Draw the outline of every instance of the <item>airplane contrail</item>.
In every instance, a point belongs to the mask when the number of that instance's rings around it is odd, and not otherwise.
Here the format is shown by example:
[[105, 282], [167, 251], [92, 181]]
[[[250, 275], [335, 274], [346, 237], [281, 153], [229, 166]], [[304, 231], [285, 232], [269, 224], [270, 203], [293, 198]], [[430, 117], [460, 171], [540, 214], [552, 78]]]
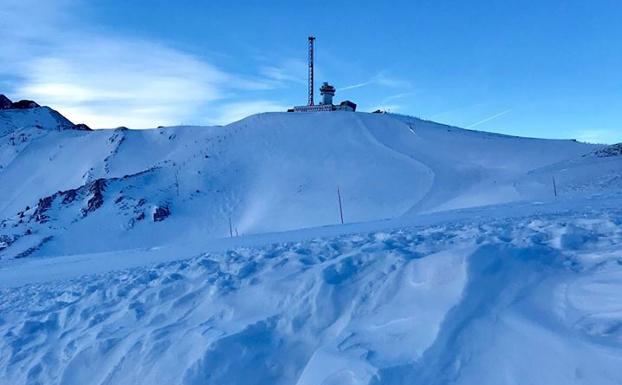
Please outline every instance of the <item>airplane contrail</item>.
[[344, 87], [340, 88], [340, 92], [341, 91], [347, 90], [354, 89], [366, 86], [370, 84], [372, 82], [362, 82], [364, 83], [360, 83]]
[[497, 118], [508, 113], [512, 111], [512, 109], [508, 109], [508, 110], [503, 111], [488, 117], [465, 127], [468, 129], [472, 128], [492, 120]]

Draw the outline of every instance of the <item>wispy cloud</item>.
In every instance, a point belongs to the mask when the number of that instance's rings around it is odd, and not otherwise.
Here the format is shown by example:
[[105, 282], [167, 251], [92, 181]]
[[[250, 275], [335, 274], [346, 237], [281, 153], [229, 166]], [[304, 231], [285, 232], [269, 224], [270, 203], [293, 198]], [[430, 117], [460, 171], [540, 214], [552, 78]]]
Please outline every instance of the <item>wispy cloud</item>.
[[408, 89], [412, 87], [411, 83], [405, 80], [392, 76], [386, 71], [381, 71], [366, 81], [354, 84], [339, 88], [340, 91], [345, 91], [364, 87], [372, 85], [377, 85], [390, 88], [399, 89]]
[[289, 58], [284, 60], [277, 65], [265, 65], [260, 68], [260, 73], [264, 78], [269, 79], [282, 84], [290, 82], [297, 84], [306, 84], [307, 79], [303, 76], [307, 70], [307, 63], [301, 60]]
[[[398, 112], [404, 110], [405, 108], [404, 104], [409, 104], [404, 100], [412, 96], [417, 93], [414, 91], [410, 91], [408, 92], [403, 92], [391, 95], [384, 98], [377, 104], [372, 107], [371, 110], [380, 110], [390, 112]], [[400, 99], [403, 102], [407, 103], [400, 103]]]
[[[275, 89], [284, 82], [297, 80], [290, 75], [289, 67], [295, 67], [296, 63], [286, 63], [285, 69], [267, 68], [255, 77], [243, 76], [225, 71], [189, 53], [177, 50], [157, 42], [116, 35], [112, 33], [102, 34], [80, 24], [80, 21], [69, 16], [75, 8], [86, 5], [78, 0], [58, 0], [53, 6], [49, 3], [30, 0], [8, 0], [0, 10], [0, 21], [3, 32], [3, 46], [0, 52], [0, 77], [8, 78], [13, 97], [34, 99], [57, 109], [74, 121], [83, 122], [95, 127], [115, 127], [121, 125], [139, 128], [176, 124], [202, 114], [197, 111], [210, 111], [214, 115], [207, 119], [224, 123], [226, 119], [236, 120], [241, 115], [257, 112], [257, 106], [271, 107], [277, 105], [265, 100], [253, 103], [221, 103], [233, 95], [251, 91]], [[232, 107], [231, 113], [224, 113], [212, 106]], [[72, 25], [72, 30], [68, 33], [66, 25]]]
[[469, 125], [465, 127], [469, 129], [470, 129], [490, 121], [498, 118], [511, 112], [512, 110], [513, 109], [509, 109], [504, 111], [503, 111], [487, 117]]
[[392, 88], [401, 88], [405, 89], [407, 88], [411, 88], [412, 86], [410, 82], [388, 74], [386, 71], [382, 71], [374, 77], [373, 82], [378, 84], [384, 86]]
[[407, 99], [407, 98], [411, 97], [417, 93], [418, 92], [412, 91], [408, 91], [410, 92], [404, 92], [391, 95], [388, 96], [383, 99], [381, 103], [384, 104], [392, 102], [399, 100]]
[[340, 88], [340, 91], [345, 91], [359, 88], [367, 86], [372, 83], [370, 82], [362, 82], [364, 83], [360, 83], [347, 86], [343, 87]]
[[[146, 127], [162, 124], [172, 124], [202, 105], [223, 97], [222, 89], [233, 79], [230, 75], [189, 55], [155, 44], [143, 41], [124, 41], [90, 37], [88, 42], [82, 41], [69, 43], [54, 52], [31, 60], [22, 83], [17, 89], [18, 94], [34, 98], [62, 110], [70, 118], [78, 121], [95, 122], [99, 126], [131, 125], [137, 127]], [[238, 87], [246, 86], [237, 79]]]

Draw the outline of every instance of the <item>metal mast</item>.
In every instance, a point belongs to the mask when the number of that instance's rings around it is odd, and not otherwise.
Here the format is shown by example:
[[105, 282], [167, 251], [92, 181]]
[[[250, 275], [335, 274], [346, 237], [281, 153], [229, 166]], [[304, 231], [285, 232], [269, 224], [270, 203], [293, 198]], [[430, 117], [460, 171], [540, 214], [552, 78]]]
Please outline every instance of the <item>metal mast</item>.
[[308, 79], [308, 105], [313, 107], [314, 103], [314, 60], [313, 56], [314, 44], [315, 37], [309, 35], [308, 40], [308, 59], [309, 63], [308, 64], [309, 68]]

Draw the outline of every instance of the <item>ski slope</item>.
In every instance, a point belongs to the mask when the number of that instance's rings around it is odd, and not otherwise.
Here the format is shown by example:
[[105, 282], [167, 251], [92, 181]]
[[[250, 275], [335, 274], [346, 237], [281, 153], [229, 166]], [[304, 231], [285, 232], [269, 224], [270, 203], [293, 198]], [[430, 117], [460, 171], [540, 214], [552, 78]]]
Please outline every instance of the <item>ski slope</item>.
[[[299, 113], [271, 113], [255, 115], [224, 127], [177, 127], [138, 131], [125, 129], [88, 131], [70, 129], [62, 118], [55, 123], [33, 125], [33, 115], [41, 115], [40, 121], [53, 118], [49, 109], [31, 109], [26, 117], [22, 111], [0, 111], [0, 121], [12, 121], [9, 132], [0, 138], [0, 226], [11, 245], [0, 252], [1, 259], [100, 252], [138, 247], [150, 247], [187, 237], [223, 237], [233, 233], [252, 234], [321, 226], [338, 223], [337, 187], [342, 193], [345, 221], [351, 223], [393, 218], [403, 215], [479, 206], [516, 201], [552, 198], [550, 180], [529, 176], [530, 172], [560, 162], [571, 160], [603, 147], [569, 141], [528, 139], [471, 131], [389, 114], [342, 113], [330, 114]], [[166, 218], [156, 218], [156, 213], [166, 213]]]
[[[619, 147], [506, 136], [467, 130], [409, 117], [386, 114], [340, 113], [258, 114], [224, 127], [175, 127], [138, 131], [124, 129], [81, 131], [48, 109], [33, 109], [19, 115], [0, 110], [0, 197], [0, 331], [0, 385], [27, 384], [381, 384], [620, 384], [622, 379], [622, 156]], [[342, 193], [346, 225], [338, 224], [337, 185]], [[229, 218], [239, 236], [229, 237]]]

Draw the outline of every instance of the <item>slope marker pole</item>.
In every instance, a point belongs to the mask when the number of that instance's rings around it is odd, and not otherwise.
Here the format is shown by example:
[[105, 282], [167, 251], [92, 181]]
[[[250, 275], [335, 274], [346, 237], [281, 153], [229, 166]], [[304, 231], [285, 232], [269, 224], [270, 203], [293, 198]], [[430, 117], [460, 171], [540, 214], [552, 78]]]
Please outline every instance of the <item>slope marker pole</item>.
[[342, 201], [340, 192], [340, 188], [338, 186], [337, 189], [338, 199], [340, 215], [341, 224], [344, 224], [343, 213], [342, 205]]
[[230, 237], [233, 238], [233, 231], [231, 218], [229, 215], [229, 225]]
[[554, 176], [552, 176], [552, 182], [553, 186], [554, 196], [557, 197], [557, 192], [556, 181]]

